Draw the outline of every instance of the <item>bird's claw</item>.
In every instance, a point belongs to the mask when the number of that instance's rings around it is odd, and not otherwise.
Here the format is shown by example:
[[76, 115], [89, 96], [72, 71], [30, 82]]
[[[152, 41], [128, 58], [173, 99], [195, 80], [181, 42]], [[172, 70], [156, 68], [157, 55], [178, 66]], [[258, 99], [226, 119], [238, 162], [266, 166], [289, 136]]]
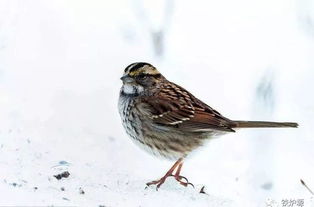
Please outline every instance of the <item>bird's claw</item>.
[[175, 178], [178, 182], [179, 180], [184, 179], [187, 183], [188, 181], [188, 180], [185, 176], [177, 175], [169, 175], [175, 177]]
[[[182, 185], [186, 187], [189, 185], [191, 185], [194, 189], [194, 185], [188, 181], [188, 180], [185, 176], [177, 175], [170, 175], [172, 176]], [[185, 181], [186, 182], [181, 181], [183, 178]]]
[[[151, 185], [156, 185], [156, 190], [157, 192], [160, 187], [165, 181], [169, 176], [173, 176], [179, 183], [180, 184], [186, 187], [189, 185], [190, 185], [194, 188], [195, 188], [193, 184], [189, 182], [187, 178], [183, 176], [179, 175], [171, 175], [163, 177], [161, 179], [154, 181], [153, 181], [146, 183], [146, 185], [145, 189], [146, 189]], [[184, 179], [185, 181], [185, 182], [181, 180]]]

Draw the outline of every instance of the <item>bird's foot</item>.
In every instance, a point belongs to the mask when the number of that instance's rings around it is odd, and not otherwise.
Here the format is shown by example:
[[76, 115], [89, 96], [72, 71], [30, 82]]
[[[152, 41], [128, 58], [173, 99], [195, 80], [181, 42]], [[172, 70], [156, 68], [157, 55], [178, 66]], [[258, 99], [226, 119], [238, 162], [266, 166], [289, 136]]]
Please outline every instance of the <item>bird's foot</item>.
[[160, 186], [164, 183], [167, 178], [168, 177], [170, 176], [168, 175], [166, 175], [164, 176], [158, 180], [152, 181], [145, 184], [147, 185], [146, 188], [151, 185], [156, 185], [156, 190], [158, 190]]
[[[168, 177], [173, 176], [178, 182], [180, 184], [186, 187], [189, 185], [191, 185], [194, 189], [194, 185], [191, 183], [187, 181], [189, 180], [185, 177], [180, 175], [167, 175], [166, 173], [166, 175], [159, 179], [160, 180], [153, 181], [146, 183], [147, 187], [151, 185], [156, 185], [156, 190], [160, 189], [159, 188], [165, 181]], [[186, 181], [182, 181], [183, 178]]]
[[[185, 177], [180, 175], [172, 175], [170, 176], [174, 176], [175, 179], [182, 185], [186, 187], [189, 185], [191, 185], [194, 189], [194, 185], [188, 181], [189, 180]], [[181, 180], [184, 179], [185, 181], [185, 182]]]

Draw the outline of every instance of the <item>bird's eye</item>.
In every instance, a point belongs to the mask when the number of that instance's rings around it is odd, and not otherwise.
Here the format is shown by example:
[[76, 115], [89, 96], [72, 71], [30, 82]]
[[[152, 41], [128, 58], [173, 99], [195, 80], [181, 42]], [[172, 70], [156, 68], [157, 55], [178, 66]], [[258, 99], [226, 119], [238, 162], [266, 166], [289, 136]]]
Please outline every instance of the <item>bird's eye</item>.
[[146, 74], [142, 74], [138, 75], [138, 78], [142, 80], [144, 80], [148, 77], [147, 76]]

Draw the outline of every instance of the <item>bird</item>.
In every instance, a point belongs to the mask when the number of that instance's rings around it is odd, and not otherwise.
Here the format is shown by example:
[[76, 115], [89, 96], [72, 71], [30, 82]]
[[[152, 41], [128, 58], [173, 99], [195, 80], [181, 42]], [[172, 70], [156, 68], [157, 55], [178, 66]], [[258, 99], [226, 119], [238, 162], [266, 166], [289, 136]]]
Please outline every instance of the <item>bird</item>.
[[244, 128], [275, 128], [290, 127], [295, 128], [299, 125], [294, 122], [245, 121], [233, 120], [227, 118], [194, 96], [188, 91], [182, 87], [166, 79], [154, 66], [149, 63], [143, 62], [136, 62], [127, 66], [124, 70], [123, 75], [120, 79], [122, 80], [122, 85], [119, 96], [118, 107], [123, 127], [128, 135], [138, 146], [154, 156], [171, 160], [175, 162], [165, 175], [159, 179], [146, 183], [147, 186], [156, 185], [156, 190], [163, 184], [168, 177], [173, 176], [178, 183], [184, 186], [192, 185], [187, 178], [181, 175], [181, 170], [185, 159], [191, 152], [204, 145], [206, 141], [228, 133], [234, 133], [237, 129]]

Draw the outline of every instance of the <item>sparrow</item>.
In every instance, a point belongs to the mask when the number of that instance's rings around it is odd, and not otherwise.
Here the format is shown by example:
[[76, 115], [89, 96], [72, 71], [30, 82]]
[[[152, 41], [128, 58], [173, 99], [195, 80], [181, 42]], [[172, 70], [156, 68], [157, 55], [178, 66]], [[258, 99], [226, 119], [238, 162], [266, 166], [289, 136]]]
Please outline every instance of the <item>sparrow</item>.
[[152, 185], [156, 185], [157, 189], [162, 185], [169, 176], [173, 176], [181, 184], [185, 186], [194, 184], [188, 182], [188, 179], [180, 174], [184, 159], [193, 151], [203, 145], [207, 141], [228, 133], [234, 133], [237, 129], [244, 128], [269, 128], [298, 127], [298, 123], [289, 122], [249, 121], [230, 120], [194, 96], [188, 91], [182, 87], [174, 83], [167, 80], [153, 65], [143, 62], [137, 62], [129, 65], [125, 68], [121, 79], [123, 83], [120, 92], [118, 104], [119, 111], [123, 126], [129, 137], [141, 148], [153, 155], [175, 161], [174, 165], [170, 168], [164, 176], [157, 180], [147, 183], [147, 186]]

